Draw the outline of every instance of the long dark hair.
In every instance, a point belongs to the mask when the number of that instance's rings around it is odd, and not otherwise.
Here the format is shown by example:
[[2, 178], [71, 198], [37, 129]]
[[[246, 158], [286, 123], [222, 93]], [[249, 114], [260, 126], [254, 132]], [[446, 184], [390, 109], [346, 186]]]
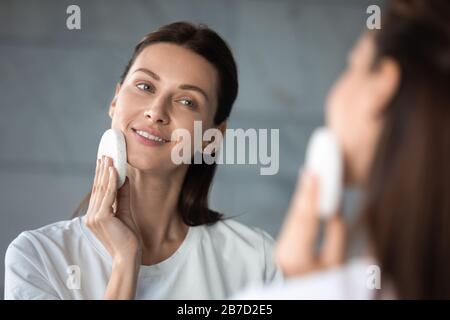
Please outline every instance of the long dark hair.
[[[122, 84], [135, 60], [145, 47], [158, 43], [171, 43], [179, 45], [191, 50], [209, 61], [217, 70], [219, 79], [218, 94], [218, 107], [213, 121], [217, 126], [228, 118], [237, 95], [238, 91], [237, 67], [231, 51], [225, 41], [214, 31], [202, 24], [196, 25], [186, 22], [176, 22], [164, 26], [148, 34], [135, 46], [133, 54], [120, 78], [120, 83]], [[222, 218], [222, 214], [209, 209], [208, 196], [217, 165], [202, 163], [189, 165], [182, 187], [178, 203], [178, 210], [184, 222], [190, 226], [214, 223]], [[86, 210], [89, 203], [90, 191], [82, 201], [74, 213], [75, 217]]]
[[403, 299], [450, 298], [450, 80], [450, 2], [446, 0], [393, 0], [383, 12], [383, 28], [374, 34], [376, 51], [375, 68], [380, 58], [391, 57], [399, 64], [401, 72], [400, 86], [383, 115], [383, 126], [367, 184], [362, 216], [375, 257], [380, 265], [383, 283], [391, 283], [397, 297]]

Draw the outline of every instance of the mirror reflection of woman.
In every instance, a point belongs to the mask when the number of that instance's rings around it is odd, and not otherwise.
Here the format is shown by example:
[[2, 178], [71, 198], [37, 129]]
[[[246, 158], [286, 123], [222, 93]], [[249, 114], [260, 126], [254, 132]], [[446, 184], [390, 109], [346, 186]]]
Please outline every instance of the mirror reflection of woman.
[[[5, 298], [13, 299], [223, 299], [249, 283], [263, 283], [280, 277], [271, 256], [273, 241], [267, 233], [247, 227], [208, 208], [208, 195], [215, 170], [215, 164], [175, 165], [171, 160], [171, 150], [178, 141], [171, 140], [172, 132], [180, 128], [187, 129], [194, 138], [194, 121], [202, 121], [202, 129], [217, 128], [223, 132], [238, 90], [237, 69], [231, 52], [225, 42], [210, 28], [181, 22], [167, 25], [145, 36], [137, 46], [116, 88], [114, 97], [108, 109], [112, 127], [122, 131], [126, 139], [128, 160], [127, 181], [116, 193], [117, 173], [108, 157], [97, 161], [92, 190], [79, 208], [86, 209], [84, 216], [46, 226], [37, 230], [23, 232], [10, 244], [6, 255]], [[76, 265], [79, 273], [68, 275], [67, 270]], [[68, 286], [68, 282], [80, 286], [76, 288]]]
[[[337, 215], [325, 223], [325, 236], [321, 247], [317, 251], [316, 244], [320, 222], [317, 213], [317, 195], [320, 187], [314, 173], [306, 172], [302, 174], [276, 249], [276, 258], [285, 275], [290, 278], [285, 285], [245, 293], [239, 297], [271, 299], [360, 299], [383, 298], [418, 299], [450, 299], [450, 60], [450, 2], [446, 0], [392, 0], [382, 13], [384, 21], [380, 30], [367, 32], [362, 35], [348, 57], [347, 67], [333, 87], [328, 97], [326, 112], [327, 125], [337, 136], [343, 150], [345, 166], [346, 184], [359, 187], [363, 193], [359, 223], [350, 235], [347, 231], [341, 215]], [[347, 260], [347, 243], [362, 230], [367, 240], [367, 248], [362, 256]]]

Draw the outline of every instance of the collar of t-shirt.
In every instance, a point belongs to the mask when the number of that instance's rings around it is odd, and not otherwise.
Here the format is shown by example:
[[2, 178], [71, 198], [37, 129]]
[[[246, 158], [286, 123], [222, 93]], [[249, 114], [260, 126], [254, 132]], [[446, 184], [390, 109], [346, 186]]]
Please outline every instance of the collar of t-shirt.
[[[200, 235], [200, 226], [194, 227], [190, 226], [185, 238], [179, 248], [168, 258], [156, 264], [150, 265], [140, 265], [139, 277], [153, 276], [167, 272], [173, 272], [174, 267], [181, 264], [184, 259], [186, 259], [187, 254], [195, 243], [198, 242]], [[89, 228], [86, 227], [85, 222], [86, 216], [83, 216], [79, 221], [79, 226], [83, 235], [90, 243], [97, 252], [112, 266], [112, 259], [109, 253], [100, 241], [96, 237]]]

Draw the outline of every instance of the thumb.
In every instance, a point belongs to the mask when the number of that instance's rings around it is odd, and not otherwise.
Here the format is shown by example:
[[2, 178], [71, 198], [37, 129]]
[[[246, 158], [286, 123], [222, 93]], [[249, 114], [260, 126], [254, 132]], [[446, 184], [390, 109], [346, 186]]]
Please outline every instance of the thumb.
[[315, 244], [317, 236], [319, 224], [319, 219], [316, 214], [317, 184], [316, 177], [307, 171], [303, 171], [300, 176], [296, 190], [293, 195], [293, 198], [285, 221], [282, 228], [276, 247], [276, 260], [283, 272], [286, 276], [302, 274], [308, 271], [314, 263], [315, 259]]
[[338, 265], [342, 263], [344, 259], [346, 243], [346, 227], [343, 219], [340, 213], [336, 213], [333, 217], [330, 218], [325, 227], [325, 233], [323, 246], [321, 250], [320, 257], [319, 256], [322, 267], [330, 267]]
[[117, 200], [118, 212], [121, 213], [128, 212], [130, 209], [130, 188], [129, 179], [127, 176], [123, 185], [118, 191], [117, 196]]

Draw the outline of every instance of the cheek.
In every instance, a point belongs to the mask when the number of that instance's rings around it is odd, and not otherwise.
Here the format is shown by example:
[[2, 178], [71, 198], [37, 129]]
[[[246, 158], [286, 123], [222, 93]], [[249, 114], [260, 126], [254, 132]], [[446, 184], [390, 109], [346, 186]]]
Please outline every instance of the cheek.
[[116, 106], [114, 110], [114, 114], [112, 118], [112, 128], [124, 129], [122, 127], [122, 125], [123, 123], [126, 118], [126, 115], [123, 108], [124, 104], [122, 103], [121, 103], [120, 99], [117, 99], [116, 104]]
[[133, 92], [133, 89], [127, 86], [128, 87], [124, 88], [119, 96], [117, 103], [117, 106], [121, 111], [130, 109], [134, 106], [137, 106], [144, 103], [145, 100], [144, 100], [142, 96]]
[[[200, 115], [196, 113], [190, 113], [189, 115], [185, 114], [181, 117], [174, 116], [171, 120], [172, 138], [179, 141], [178, 143], [184, 144], [189, 140], [190, 142], [189, 149], [191, 152], [191, 156], [193, 156], [195, 152], [195, 148], [202, 148], [210, 142], [203, 141], [203, 136], [204, 132], [210, 128], [214, 127], [212, 120], [207, 118], [205, 115]], [[187, 137], [186, 135], [188, 131], [189, 135]], [[199, 143], [195, 142], [199, 140]], [[201, 149], [196, 150], [201, 151]]]
[[209, 107], [202, 106], [201, 109], [194, 110], [190, 110], [186, 108], [181, 107], [177, 105], [172, 109], [171, 116], [171, 124], [172, 130], [179, 128], [187, 129], [191, 134], [192, 137], [194, 133], [194, 123], [198, 121], [197, 126], [200, 127], [199, 123], [201, 123], [201, 128], [202, 132], [212, 127], [213, 127], [213, 123], [214, 115], [212, 112], [209, 112]]
[[332, 88], [328, 96], [326, 106], [326, 121], [327, 125], [338, 137], [342, 144], [346, 139], [346, 132], [349, 125], [349, 121], [352, 117], [351, 116], [352, 91], [351, 80], [345, 73], [335, 84]]
[[114, 116], [112, 120], [113, 124], [119, 125], [124, 122], [131, 117], [133, 117], [133, 113], [137, 111], [136, 107], [140, 105], [139, 98], [132, 94], [127, 90], [123, 90], [119, 95], [116, 101], [116, 104], [114, 112]]
[[350, 159], [353, 155], [358, 153], [360, 139], [364, 134], [364, 115], [362, 101], [364, 97], [362, 93], [363, 89], [361, 80], [347, 75], [343, 75], [331, 90], [327, 100], [326, 117], [327, 125], [337, 137], [341, 145], [345, 158]]

